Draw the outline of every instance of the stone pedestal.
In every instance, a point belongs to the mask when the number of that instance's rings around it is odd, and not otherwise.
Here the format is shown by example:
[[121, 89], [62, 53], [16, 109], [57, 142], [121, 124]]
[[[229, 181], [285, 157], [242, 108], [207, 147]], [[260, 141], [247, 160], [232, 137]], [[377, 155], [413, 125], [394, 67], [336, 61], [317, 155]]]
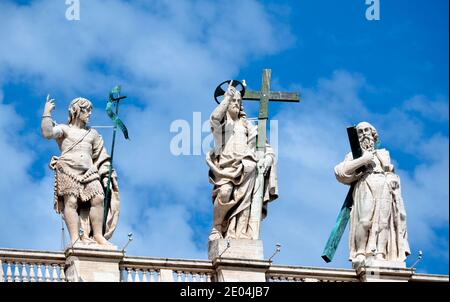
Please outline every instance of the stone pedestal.
[[262, 240], [254, 240], [246, 239], [232, 240], [234, 239], [229, 240], [229, 246], [227, 249], [228, 243], [228, 239], [217, 239], [219, 240], [208, 241], [208, 259], [213, 260], [220, 257], [223, 258], [249, 259], [252, 260], [264, 260], [263, 245]]
[[217, 282], [266, 282], [266, 272], [270, 265], [270, 261], [264, 261], [263, 244], [261, 240], [255, 240], [243, 239], [235, 240], [220, 239], [208, 242], [208, 258], [213, 261], [213, 265], [217, 273]]
[[362, 265], [354, 266], [355, 269], [359, 278], [363, 282], [408, 282], [414, 272], [413, 270], [406, 268], [406, 263], [402, 261], [393, 261], [379, 260], [370, 257], [366, 259]]
[[374, 258], [367, 258], [365, 262], [365, 265], [369, 267], [375, 267], [394, 268], [406, 268], [406, 263], [403, 261], [394, 261], [378, 260]]
[[269, 268], [271, 263], [265, 260], [250, 260], [227, 258], [216, 258], [213, 262], [213, 266], [217, 274], [217, 282], [266, 282], [266, 273]]
[[79, 247], [67, 248], [65, 251], [66, 261], [65, 270], [65, 274], [68, 281], [77, 282], [120, 282], [120, 277], [119, 262], [123, 259], [124, 255], [121, 251], [117, 251], [115, 247], [110, 247], [107, 249], [101, 249], [97, 247]]

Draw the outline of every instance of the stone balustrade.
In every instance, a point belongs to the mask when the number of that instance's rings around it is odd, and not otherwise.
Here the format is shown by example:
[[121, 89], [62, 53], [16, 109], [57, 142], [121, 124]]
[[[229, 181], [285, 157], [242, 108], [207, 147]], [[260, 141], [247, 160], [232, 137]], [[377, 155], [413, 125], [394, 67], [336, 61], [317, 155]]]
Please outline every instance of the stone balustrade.
[[[218, 280], [218, 266], [226, 264], [225, 260], [217, 262], [206, 260], [173, 259], [145, 257], [132, 257], [124, 256], [119, 252], [116, 268], [122, 282], [213, 282]], [[66, 282], [65, 270], [66, 262], [66, 254], [62, 252], [54, 252], [8, 249], [0, 249], [0, 282]], [[307, 267], [274, 265], [267, 261], [261, 261], [268, 264], [263, 269], [263, 277], [265, 272], [266, 282], [350, 282], [369, 281], [371, 272], [370, 268], [364, 269], [364, 274], [353, 269], [340, 269]], [[375, 278], [382, 279], [385, 274], [399, 281], [422, 282], [449, 282], [449, 275], [419, 274], [410, 269], [392, 269], [378, 272], [381, 276]], [[244, 261], [246, 265], [240, 265], [240, 260], [233, 261], [234, 269], [243, 272], [254, 270], [251, 266], [252, 261]], [[100, 263], [106, 260], [104, 255], [97, 261]]]
[[64, 268], [65, 262], [65, 257], [63, 252], [52, 252], [8, 249], [0, 249], [0, 282], [64, 282], [65, 280]]
[[413, 274], [410, 280], [410, 282], [449, 282], [449, 277], [448, 275], [430, 274], [419, 274], [415, 273], [417, 274]]
[[271, 265], [266, 273], [266, 280], [269, 282], [358, 282], [359, 280], [355, 270], [351, 269], [329, 269], [325, 268], [303, 267], [284, 266], [278, 265]]
[[121, 282], [156, 282], [160, 281], [169, 282], [211, 282], [214, 276], [214, 272], [211, 261], [201, 260], [192, 260], [172, 259], [158, 258], [136, 257], [124, 257], [123, 261], [120, 263], [119, 267], [121, 271]]

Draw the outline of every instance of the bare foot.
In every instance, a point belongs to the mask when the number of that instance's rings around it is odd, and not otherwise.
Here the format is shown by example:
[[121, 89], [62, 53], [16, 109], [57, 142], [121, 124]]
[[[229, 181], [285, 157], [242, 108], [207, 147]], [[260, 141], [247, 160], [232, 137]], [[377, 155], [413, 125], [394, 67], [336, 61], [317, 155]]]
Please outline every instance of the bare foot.
[[239, 237], [239, 239], [252, 239], [250, 235], [249, 237], [249, 235], [245, 233], [241, 233]]
[[208, 240], [211, 241], [221, 239], [223, 238], [222, 234], [215, 228], [213, 228], [209, 236]]
[[88, 245], [91, 244], [95, 244], [96, 242], [96, 241], [92, 239], [85, 235], [84, 234], [81, 238], [81, 242], [84, 244]]
[[361, 266], [365, 265], [365, 261], [366, 259], [365, 255], [361, 254], [359, 254], [357, 255], [355, 260], [353, 260], [353, 263], [354, 267]]
[[229, 229], [226, 234], [225, 238], [228, 239], [237, 239], [236, 232], [233, 230]]
[[93, 236], [93, 237], [98, 244], [103, 245], [113, 245], [105, 239], [102, 235], [97, 235], [99, 234]]

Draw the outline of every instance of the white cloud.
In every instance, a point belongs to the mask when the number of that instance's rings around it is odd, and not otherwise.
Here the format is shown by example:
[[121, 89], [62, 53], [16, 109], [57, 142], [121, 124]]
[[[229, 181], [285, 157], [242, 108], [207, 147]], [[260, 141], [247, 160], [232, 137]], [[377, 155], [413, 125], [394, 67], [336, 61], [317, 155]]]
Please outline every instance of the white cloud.
[[405, 102], [404, 106], [407, 111], [415, 112], [419, 113], [423, 117], [432, 120], [436, 120], [445, 122], [449, 120], [449, 115], [448, 100], [446, 101], [443, 97], [439, 97], [435, 100], [429, 100], [426, 96], [420, 95], [416, 95], [410, 99]]
[[[279, 119], [279, 166], [280, 200], [269, 207], [269, 218], [264, 224], [263, 234], [267, 254], [272, 250], [276, 242], [284, 244], [282, 255], [277, 257], [280, 262], [325, 266], [320, 256], [349, 187], [337, 183], [332, 168], [342, 160], [349, 149], [345, 127], [363, 120], [373, 123], [377, 129], [384, 146], [390, 150], [395, 162], [401, 164], [395, 154], [406, 154], [410, 157], [414, 157], [418, 163], [413, 170], [398, 170], [402, 180], [402, 190], [408, 216], [409, 235], [412, 252], [416, 254], [419, 249], [426, 251], [427, 258], [448, 262], [448, 238], [436, 230], [448, 227], [448, 202], [449, 198], [448, 181], [448, 137], [438, 132], [429, 137], [425, 136], [425, 122], [410, 112], [408, 104], [392, 109], [385, 115], [368, 112], [359, 95], [367, 86], [362, 75], [337, 70], [330, 78], [320, 79], [315, 89], [302, 88], [303, 102], [296, 106], [290, 104], [274, 118]], [[349, 267], [347, 233], [342, 240], [334, 261], [327, 266], [340, 266]], [[427, 104], [415, 103], [419, 109]], [[411, 261], [415, 260], [413, 255]]]
[[[98, 125], [106, 124], [109, 120], [101, 115], [105, 94], [113, 85], [122, 84], [124, 92], [136, 106], [125, 103], [121, 108], [121, 114], [130, 131], [131, 141], [125, 143], [119, 133], [115, 159], [123, 197], [121, 220], [113, 242], [119, 245], [129, 231], [134, 231], [136, 239], [129, 251], [151, 255], [172, 251], [172, 256], [183, 257], [196, 256], [203, 252], [194, 243], [199, 241], [191, 223], [197, 217], [191, 213], [204, 213], [210, 210], [210, 192], [201, 189], [207, 187], [207, 168], [203, 157], [174, 157], [169, 151], [170, 139], [175, 135], [169, 132], [170, 122], [180, 118], [190, 120], [194, 111], [202, 111], [204, 119], [213, 107], [211, 92], [217, 83], [236, 74], [241, 66], [248, 63], [249, 59], [274, 53], [289, 45], [292, 36], [281, 20], [275, 20], [260, 3], [253, 1], [140, 1], [134, 2], [114, 0], [106, 1], [82, 1], [80, 21], [68, 21], [64, 18], [66, 6], [51, 0], [41, 0], [19, 7], [9, 2], [0, 2], [0, 34], [3, 38], [0, 50], [0, 73], [5, 84], [23, 82], [30, 86], [38, 97], [30, 106], [40, 113], [47, 91], [56, 99], [57, 108], [55, 114], [57, 121], [65, 123], [67, 102], [79, 94], [94, 100], [95, 107], [92, 123]], [[44, 212], [33, 212], [36, 205], [30, 203], [29, 216], [19, 215], [13, 221], [2, 219], [4, 223], [13, 224], [10, 238], [25, 236], [21, 230], [28, 228], [32, 234], [44, 232], [41, 227], [34, 229], [34, 225], [42, 213], [53, 218], [46, 223], [53, 223], [54, 235], [59, 233], [59, 221], [51, 208], [52, 182], [51, 175], [35, 182], [27, 173], [31, 164], [50, 155], [35, 154], [22, 144], [26, 137], [20, 135], [16, 127], [8, 133], [8, 140], [18, 140], [18, 147], [2, 150], [2, 154], [15, 155], [23, 165], [14, 168], [20, 177], [12, 186], [2, 180], [2, 184], [10, 185], [0, 193], [12, 200], [19, 199], [24, 203], [34, 196], [41, 196], [45, 202], [34, 198], [32, 202], [39, 202]], [[48, 242], [35, 243], [17, 239], [17, 247], [49, 248]], [[57, 152], [54, 144], [39, 138], [36, 131], [35, 145], [49, 153], [49, 145], [53, 146], [52, 151]], [[15, 242], [1, 235], [1, 245]], [[108, 148], [111, 135], [102, 129]], [[0, 215], [9, 216], [12, 210], [9, 205]], [[13, 194], [24, 187], [30, 188], [21, 195]], [[24, 118], [17, 115], [10, 119], [18, 121]]]
[[[65, 6], [50, 0], [41, 0], [19, 8], [9, 2], [0, 2], [0, 34], [3, 38], [0, 54], [0, 72], [3, 82], [25, 82], [44, 98], [47, 91], [56, 97], [58, 109], [56, 117], [65, 122], [67, 101], [77, 95], [86, 95], [94, 100], [103, 99], [110, 87], [120, 83], [134, 106], [125, 103], [121, 108], [121, 114], [130, 131], [131, 141], [125, 142], [119, 134], [115, 158], [122, 192], [121, 218], [113, 242], [119, 246], [125, 244], [127, 232], [133, 231], [135, 239], [128, 250], [134, 255], [205, 258], [207, 245], [199, 246], [199, 235], [206, 241], [208, 229], [200, 234], [195, 225], [196, 216], [212, 214], [210, 187], [207, 181], [207, 167], [203, 156], [175, 157], [170, 153], [170, 123], [177, 118], [191, 120], [193, 111], [201, 111], [204, 120], [215, 107], [210, 95], [216, 84], [236, 74], [240, 68], [255, 58], [275, 53], [294, 39], [285, 24], [271, 16], [263, 6], [255, 1], [82, 1], [81, 20], [70, 22], [64, 19]], [[290, 104], [274, 118], [279, 120], [279, 172], [280, 198], [269, 207], [269, 215], [262, 228], [266, 257], [270, 256], [275, 243], [280, 242], [284, 247], [276, 259], [277, 263], [303, 265], [325, 265], [319, 257], [348, 189], [336, 181], [332, 169], [344, 156], [348, 149], [345, 127], [360, 120], [371, 120], [379, 130], [384, 145], [396, 152], [406, 153], [419, 163], [414, 171], [403, 169], [397, 158], [409, 220], [412, 248], [436, 248], [436, 254], [448, 256], [448, 239], [439, 237], [433, 228], [448, 224], [448, 137], [441, 133], [428, 138], [422, 118], [434, 118], [448, 123], [448, 117], [441, 113], [449, 101], [435, 100], [428, 109], [429, 102], [423, 97], [414, 97], [383, 115], [368, 112], [358, 93], [369, 86], [363, 75], [338, 70], [331, 77], [318, 80], [316, 88], [302, 88], [303, 102], [298, 105]], [[31, 164], [41, 157], [24, 144], [28, 136], [19, 134], [19, 129], [24, 129], [23, 119], [12, 106], [0, 103], [0, 165], [8, 177], [0, 180], [0, 196], [9, 202], [0, 202], [0, 226], [8, 231], [1, 234], [0, 245], [9, 247], [59, 249], [60, 221], [52, 209], [52, 178], [47, 168], [45, 177], [36, 182], [28, 173]], [[349, 267], [345, 237], [331, 266]], [[98, 101], [93, 116], [95, 124], [104, 124], [108, 119], [101, 115], [104, 105]], [[41, 148], [51, 143], [32, 137]], [[43, 104], [32, 103], [33, 108], [40, 111]], [[110, 142], [110, 133], [103, 131], [106, 142]]]
[[0, 93], [0, 148], [1, 152], [0, 161], [1, 170], [0, 193], [2, 200], [0, 204], [0, 223], [1, 235], [0, 240], [2, 247], [17, 248], [23, 247], [32, 248], [59, 249], [61, 236], [58, 217], [52, 210], [52, 190], [48, 190], [48, 184], [53, 182], [49, 175], [39, 181], [34, 181], [31, 176], [27, 173], [34, 159], [33, 152], [23, 145], [24, 139], [16, 134], [23, 129], [24, 124], [21, 118], [10, 105], [5, 105], [2, 101], [2, 97]]

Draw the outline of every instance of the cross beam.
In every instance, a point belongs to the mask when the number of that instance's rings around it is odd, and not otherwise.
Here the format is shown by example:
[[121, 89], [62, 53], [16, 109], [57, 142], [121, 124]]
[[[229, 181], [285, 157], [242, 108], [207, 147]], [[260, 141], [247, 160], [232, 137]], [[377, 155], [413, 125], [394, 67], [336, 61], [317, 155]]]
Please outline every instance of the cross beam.
[[[295, 92], [270, 92], [269, 97], [269, 101], [282, 102], [299, 102], [299, 93]], [[261, 97], [261, 92], [257, 91], [245, 90], [244, 100], [254, 100], [259, 101]]]
[[260, 101], [260, 105], [258, 117], [258, 129], [257, 146], [257, 150], [263, 151], [265, 150], [266, 136], [266, 122], [268, 118], [268, 102], [293, 102], [297, 103], [301, 101], [300, 100], [299, 93], [295, 92], [271, 92], [270, 87], [271, 69], [264, 69], [262, 77], [261, 91], [246, 90], [242, 100], [256, 101]]

